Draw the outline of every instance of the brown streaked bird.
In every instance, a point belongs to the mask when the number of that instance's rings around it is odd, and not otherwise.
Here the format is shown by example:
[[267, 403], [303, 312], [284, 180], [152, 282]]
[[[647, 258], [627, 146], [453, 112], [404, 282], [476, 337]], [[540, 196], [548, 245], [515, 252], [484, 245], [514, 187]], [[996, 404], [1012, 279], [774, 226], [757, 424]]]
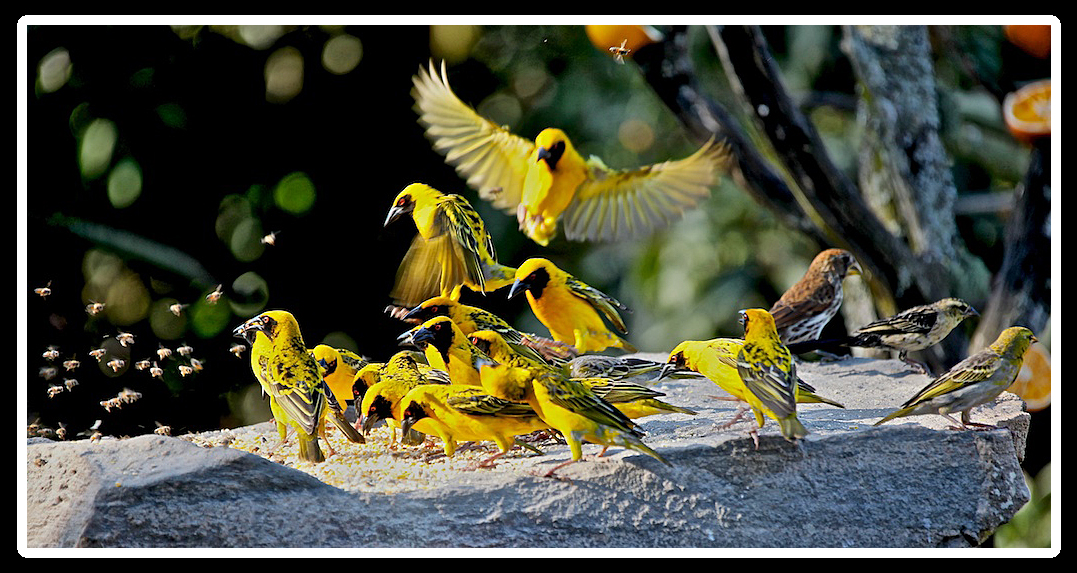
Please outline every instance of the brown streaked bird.
[[819, 253], [814, 259], [803, 277], [785, 292], [769, 311], [773, 318], [782, 342], [787, 345], [817, 339], [823, 329], [838, 311], [843, 300], [842, 283], [846, 276], [861, 274], [862, 269], [851, 253], [842, 249], [828, 249]]

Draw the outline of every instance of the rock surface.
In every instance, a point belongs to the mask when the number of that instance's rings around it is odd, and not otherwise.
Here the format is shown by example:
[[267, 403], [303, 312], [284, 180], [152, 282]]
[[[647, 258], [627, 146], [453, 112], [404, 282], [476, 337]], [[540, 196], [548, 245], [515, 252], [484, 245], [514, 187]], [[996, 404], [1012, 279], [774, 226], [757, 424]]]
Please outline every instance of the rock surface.
[[[27, 547], [887, 547], [964, 547], [977, 545], [1030, 498], [1019, 466], [1029, 422], [1020, 399], [1010, 393], [973, 411], [973, 420], [998, 425], [1000, 430], [952, 432], [938, 415], [903, 418], [875, 428], [871, 425], [930, 381], [897, 361], [850, 358], [840, 362], [802, 365], [800, 375], [822, 395], [843, 402], [845, 410], [817, 404], [800, 405], [800, 418], [812, 433], [797, 446], [782, 440], [772, 420], [761, 432], [758, 451], [746, 433], [754, 420], [721, 429], [736, 409], [735, 403], [713, 399], [725, 393], [707, 380], [661, 380], [657, 385], [668, 402], [697, 410], [699, 415], [674, 414], [640, 419], [648, 444], [674, 464], [669, 468], [649, 457], [615, 447], [601, 460], [573, 464], [560, 471], [562, 481], [535, 475], [569, 458], [566, 445], [543, 445], [546, 456], [511, 453], [494, 469], [470, 470], [447, 464], [464, 454], [427, 463], [442, 467], [447, 479], [390, 494], [373, 487], [343, 490], [304, 472], [231, 447], [201, 447], [188, 440], [149, 435], [123, 440], [57, 442], [35, 439], [27, 446]], [[269, 423], [217, 433], [230, 439], [243, 433], [274, 435]], [[404, 453], [375, 452], [388, 465]], [[598, 452], [596, 446], [584, 446], [586, 455]]]

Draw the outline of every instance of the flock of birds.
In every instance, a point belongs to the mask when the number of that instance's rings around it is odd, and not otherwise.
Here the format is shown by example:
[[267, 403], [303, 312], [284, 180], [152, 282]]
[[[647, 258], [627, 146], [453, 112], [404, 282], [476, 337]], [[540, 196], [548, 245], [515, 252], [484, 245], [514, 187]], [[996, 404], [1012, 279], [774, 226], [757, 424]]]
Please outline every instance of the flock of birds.
[[[759, 426], [749, 432], [754, 440], [768, 418], [775, 420], [783, 437], [794, 442], [809, 432], [797, 418], [797, 403], [816, 402], [842, 407], [796, 377], [797, 354], [842, 345], [897, 350], [901, 359], [926, 374], [927, 368], [906, 355], [938, 343], [976, 310], [960, 299], [948, 298], [865, 325], [841, 340], [820, 340], [820, 333], [842, 305], [842, 280], [862, 270], [852, 254], [840, 249], [823, 250], [805, 273], [770, 309], [742, 309], [743, 337], [680, 342], [663, 362], [598, 354], [611, 348], [634, 353], [621, 315], [626, 306], [541, 257], [527, 260], [515, 268], [499, 263], [492, 239], [478, 213], [462, 195], [443, 193], [423, 183], [412, 183], [396, 196], [386, 216], [385, 226], [409, 215], [418, 232], [400, 265], [387, 312], [412, 326], [397, 339], [405, 348], [383, 363], [371, 362], [349, 351], [325, 346], [305, 347], [296, 317], [284, 310], [266, 311], [235, 328], [233, 334], [249, 343], [251, 369], [269, 400], [282, 445], [294, 429], [303, 461], [323, 462], [320, 442], [327, 418], [352, 442], [362, 442], [375, 423], [386, 421], [404, 444], [422, 444], [427, 434], [440, 438], [446, 455], [452, 455], [459, 442], [494, 441], [500, 450], [477, 465], [487, 468], [516, 445], [538, 452], [524, 437], [539, 431], [559, 434], [569, 446], [572, 458], [548, 471], [547, 476], [582, 458], [582, 442], [613, 446], [638, 450], [668, 465], [668, 461], [644, 443], [637, 417], [674, 412], [695, 413], [664, 401], [647, 383], [669, 376], [707, 378], [742, 404], [729, 426], [750, 410]], [[643, 235], [672, 222], [707, 196], [729, 158], [727, 148], [711, 140], [687, 158], [626, 170], [611, 170], [598, 158], [583, 159], [563, 130], [548, 128], [529, 141], [480, 116], [450, 90], [444, 63], [439, 72], [432, 62], [413, 78], [416, 109], [433, 145], [481, 197], [516, 217], [521, 231], [543, 246], [562, 229], [570, 241], [616, 241]], [[957, 429], [986, 426], [969, 420], [970, 409], [993, 400], [1013, 382], [1034, 336], [1027, 327], [1006, 328], [994, 343], [957, 364], [876, 424], [902, 416], [939, 414]], [[551, 337], [518, 331], [492, 312], [459, 302], [463, 287], [485, 294], [507, 288], [509, 298], [523, 295]], [[353, 401], [358, 419], [352, 425], [345, 415], [348, 401]]]

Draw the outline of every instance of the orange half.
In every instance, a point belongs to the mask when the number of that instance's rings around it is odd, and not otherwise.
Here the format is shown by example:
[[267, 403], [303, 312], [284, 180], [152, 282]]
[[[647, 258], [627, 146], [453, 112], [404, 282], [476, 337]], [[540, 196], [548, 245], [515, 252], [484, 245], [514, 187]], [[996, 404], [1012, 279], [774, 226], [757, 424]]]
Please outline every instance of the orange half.
[[1015, 91], [1007, 94], [1003, 102], [1003, 110], [1004, 120], [1010, 132], [1017, 138], [1026, 142], [1050, 135], [1051, 103], [1051, 85], [1050, 78], [1030, 83]]

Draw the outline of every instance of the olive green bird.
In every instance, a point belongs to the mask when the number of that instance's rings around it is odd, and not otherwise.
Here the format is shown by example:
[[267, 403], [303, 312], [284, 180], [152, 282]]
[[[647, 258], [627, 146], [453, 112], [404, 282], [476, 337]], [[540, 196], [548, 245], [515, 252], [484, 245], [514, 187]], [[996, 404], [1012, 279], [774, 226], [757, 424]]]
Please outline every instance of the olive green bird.
[[[1012, 384], [1021, 369], [1024, 354], [1037, 339], [1029, 328], [1014, 326], [1004, 330], [990, 346], [966, 358], [926, 386], [904, 403], [900, 409], [886, 416], [873, 425], [877, 426], [896, 418], [916, 415], [937, 414], [944, 417], [952, 424], [951, 428], [964, 430], [971, 426], [992, 429], [991, 425], [971, 422], [970, 411], [975, 407], [993, 401]], [[951, 414], [961, 412], [961, 421], [954, 419]]]

